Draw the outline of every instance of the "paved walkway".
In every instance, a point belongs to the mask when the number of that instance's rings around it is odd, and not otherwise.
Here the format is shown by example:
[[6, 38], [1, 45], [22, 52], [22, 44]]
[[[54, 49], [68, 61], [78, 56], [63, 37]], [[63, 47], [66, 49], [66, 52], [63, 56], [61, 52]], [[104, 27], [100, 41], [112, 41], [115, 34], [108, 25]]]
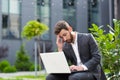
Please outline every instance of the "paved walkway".
[[17, 76], [21, 76], [28, 75], [32, 75], [36, 76], [37, 75], [38, 76], [42, 74], [45, 74], [45, 70], [41, 70], [43, 71], [39, 71], [35, 72], [35, 71], [30, 72], [26, 71], [20, 72], [8, 73], [0, 73], [0, 77], [3, 78], [7, 78]]

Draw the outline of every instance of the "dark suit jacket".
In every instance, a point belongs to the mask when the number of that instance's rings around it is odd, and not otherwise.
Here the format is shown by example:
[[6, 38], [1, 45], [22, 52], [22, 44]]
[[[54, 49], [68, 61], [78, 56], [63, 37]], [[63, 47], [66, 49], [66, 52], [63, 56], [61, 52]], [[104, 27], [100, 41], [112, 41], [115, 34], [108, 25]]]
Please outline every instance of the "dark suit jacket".
[[[106, 80], [105, 74], [104, 73], [101, 67], [100, 62], [101, 57], [99, 53], [100, 53], [96, 42], [93, 36], [91, 35], [93, 34], [85, 33], [78, 33], [77, 37], [78, 39], [77, 38], [78, 45], [78, 49], [80, 58], [82, 62], [94, 76], [97, 80]], [[63, 51], [69, 64], [72, 64], [77, 65], [77, 59], [74, 52], [72, 47], [71, 44], [67, 43], [65, 43], [63, 49]]]

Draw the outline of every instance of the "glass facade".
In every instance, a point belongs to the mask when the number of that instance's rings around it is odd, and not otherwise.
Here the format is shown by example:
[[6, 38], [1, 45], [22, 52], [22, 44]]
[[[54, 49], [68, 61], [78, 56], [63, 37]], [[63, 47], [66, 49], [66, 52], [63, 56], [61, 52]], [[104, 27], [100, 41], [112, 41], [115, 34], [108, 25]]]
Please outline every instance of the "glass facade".
[[98, 25], [99, 25], [100, 20], [99, 22], [100, 19], [99, 18], [99, 6], [98, 8], [99, 4], [98, 0], [88, 0], [88, 26], [91, 26], [92, 23], [94, 23]]
[[[49, 26], [50, 18], [49, 20], [50, 14], [50, 0], [37, 0], [37, 20], [45, 24], [49, 27]], [[50, 38], [50, 32], [48, 31], [40, 37], [42, 38], [40, 39], [45, 40], [49, 40]]]
[[63, 0], [63, 19], [67, 21], [73, 28], [74, 31], [76, 28], [76, 18], [75, 14], [77, 13], [75, 13], [76, 9], [75, 7], [76, 1], [74, 0]]
[[[7, 44], [9, 48], [8, 54], [10, 54], [7, 59], [13, 64], [16, 52], [19, 48], [21, 43], [25, 41], [26, 43], [26, 40], [22, 39], [20, 39], [20, 33], [26, 22], [30, 20], [38, 18], [37, 19], [37, 20], [47, 25], [50, 29], [46, 34], [42, 35], [41, 39], [43, 40], [42, 42], [43, 45], [41, 47], [43, 51], [50, 49], [51, 48], [54, 50], [52, 51], [56, 51], [55, 36], [53, 32], [55, 30], [53, 30], [55, 22], [62, 19], [66, 20], [72, 26], [74, 30], [79, 29], [76, 31], [87, 32], [88, 26], [87, 26], [89, 21], [89, 25], [90, 27], [91, 23], [102, 24], [106, 25], [109, 22], [108, 11], [109, 8], [107, 8], [109, 3], [108, 3], [109, 1], [107, 0], [0, 0], [0, 18], [3, 18], [1, 19], [0, 20], [0, 31], [1, 29], [0, 40], [1, 44]], [[26, 51], [27, 49], [31, 57], [33, 54], [33, 50], [34, 48], [33, 43], [34, 45], [34, 40], [29, 41], [31, 42], [27, 42], [26, 47]], [[119, 6], [114, 5], [115, 11], [113, 11], [115, 16], [115, 18], [120, 16], [115, 14], [118, 12], [114, 12], [118, 10], [116, 9], [119, 9]], [[50, 43], [53, 45], [50, 45], [50, 48], [49, 47], [47, 44], [46, 46], [47, 41], [45, 41], [45, 44], [43, 42], [46, 40], [50, 40]], [[34, 11], [35, 7], [37, 12]], [[115, 0], [117, 5], [118, 4], [117, 1]], [[37, 6], [35, 2], [37, 1]], [[115, 1], [113, 0], [109, 0], [111, 1]], [[88, 2], [88, 4], [85, 3]], [[37, 15], [35, 14], [36, 12], [37, 14]], [[105, 16], [106, 18], [103, 17]], [[88, 22], [87, 20], [88, 18]]]
[[20, 1], [18, 0], [2, 0], [2, 36], [3, 38], [14, 39], [19, 39], [20, 37]]

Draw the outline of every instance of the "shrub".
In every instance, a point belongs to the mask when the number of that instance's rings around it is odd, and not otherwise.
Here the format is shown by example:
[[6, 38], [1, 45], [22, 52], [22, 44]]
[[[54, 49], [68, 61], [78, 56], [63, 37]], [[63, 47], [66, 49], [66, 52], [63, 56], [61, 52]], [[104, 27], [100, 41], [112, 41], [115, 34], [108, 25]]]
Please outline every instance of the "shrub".
[[92, 25], [93, 27], [89, 29], [94, 36], [98, 43], [99, 48], [102, 54], [103, 67], [105, 71], [105, 72], [109, 74], [110, 75], [106, 76], [110, 78], [110, 80], [119, 80], [118, 77], [120, 77], [119, 72], [120, 74], [120, 20], [114, 20], [114, 25], [113, 29], [112, 27], [108, 25], [107, 27], [109, 27], [109, 32], [107, 33], [105, 33], [103, 29], [101, 28], [103, 27], [98, 27], [97, 25], [93, 24]]
[[18, 71], [28, 71], [30, 66], [31, 66], [32, 62], [31, 64], [29, 57], [26, 52], [24, 48], [24, 45], [21, 45], [20, 49], [17, 53], [17, 57], [15, 58], [17, 58], [15, 62], [15, 66]]
[[17, 71], [15, 67], [16, 66], [8, 66], [4, 68], [3, 72], [7, 73], [12, 72], [16, 72]]
[[11, 65], [9, 63], [7, 60], [4, 60], [0, 62], [0, 71], [3, 72], [4, 68]]
[[[30, 71], [34, 71], [35, 70], [35, 66], [36, 65], [32, 64], [29, 69]], [[37, 70], [41, 69], [41, 66], [38, 65], [37, 68]]]

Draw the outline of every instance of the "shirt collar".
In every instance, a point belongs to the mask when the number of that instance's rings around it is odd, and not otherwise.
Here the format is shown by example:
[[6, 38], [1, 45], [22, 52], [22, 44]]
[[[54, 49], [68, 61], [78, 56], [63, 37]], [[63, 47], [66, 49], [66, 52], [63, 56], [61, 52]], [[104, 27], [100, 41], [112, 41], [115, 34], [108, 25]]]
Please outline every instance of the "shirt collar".
[[74, 42], [70, 44], [76, 44], [77, 42], [77, 32], [74, 33], [76, 33]]
[[77, 43], [77, 31], [76, 34], [74, 43]]

